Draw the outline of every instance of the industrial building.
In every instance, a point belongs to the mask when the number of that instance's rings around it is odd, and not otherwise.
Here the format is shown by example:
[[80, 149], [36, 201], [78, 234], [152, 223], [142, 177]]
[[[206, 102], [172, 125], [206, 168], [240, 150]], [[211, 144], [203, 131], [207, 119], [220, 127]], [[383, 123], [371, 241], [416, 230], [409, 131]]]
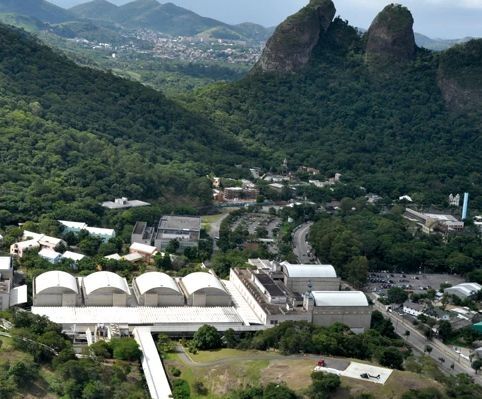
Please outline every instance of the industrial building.
[[460, 232], [464, 230], [464, 222], [457, 219], [455, 216], [447, 214], [427, 213], [418, 212], [407, 207], [404, 214], [404, 218], [415, 223], [421, 227], [422, 232], [429, 234], [436, 232], [449, 233]]
[[299, 264], [291, 264], [287, 262], [282, 262], [281, 264], [283, 269], [284, 279], [284, 284], [293, 292], [301, 294], [307, 291], [309, 285], [313, 291], [338, 291], [340, 287], [340, 279], [337, 275], [333, 265], [311, 264], [307, 265]]
[[370, 329], [371, 317], [371, 308], [364, 293], [359, 291], [314, 291], [310, 294], [306, 295], [304, 307], [308, 310], [312, 310], [312, 317], [311, 322], [317, 325], [326, 327], [336, 323], [341, 323], [346, 325], [356, 332], [362, 332], [366, 329]]
[[186, 297], [187, 303], [189, 306], [212, 307], [216, 307], [231, 306], [231, 297], [219, 279], [211, 273], [201, 272], [195, 272], [183, 277], [180, 282], [180, 285]]
[[179, 243], [179, 251], [182, 252], [185, 248], [197, 247], [200, 239], [201, 223], [201, 219], [197, 217], [167, 216], [163, 216], [158, 223], [157, 229], [148, 226], [147, 222], [137, 222], [135, 225], [131, 235], [131, 244], [137, 243], [155, 247], [160, 251], [164, 251], [172, 240], [177, 240]]
[[452, 287], [446, 288], [444, 291], [445, 294], [452, 295], [456, 296], [462, 300], [468, 299], [475, 296], [482, 290], [482, 286], [477, 283], [463, 283]]
[[155, 231], [154, 227], [148, 227], [147, 222], [136, 222], [133, 231], [131, 235], [131, 242], [132, 244], [136, 243], [143, 244], [151, 246], [153, 243]]
[[104, 271], [96, 272], [82, 279], [82, 290], [84, 301], [86, 306], [115, 306], [122, 307], [127, 306], [128, 297], [130, 296], [130, 290], [126, 280], [115, 273]]
[[0, 259], [0, 310], [5, 310], [10, 307], [23, 304], [27, 302], [27, 286], [23, 285], [18, 287], [14, 287], [14, 273], [12, 259], [8, 256], [2, 256]]
[[164, 273], [156, 272], [148, 272], [134, 279], [132, 287], [137, 300], [138, 304], [144, 306], [152, 306], [156, 307], [161, 306], [184, 306], [185, 302], [184, 296], [176, 282], [172, 277]]
[[68, 273], [60, 271], [50, 271], [42, 274], [35, 278], [33, 282], [33, 306], [40, 306], [59, 307], [64, 306], [77, 306], [80, 302], [79, 289], [77, 279]]
[[156, 247], [136, 242], [131, 244], [129, 250], [130, 254], [123, 258], [129, 261], [130, 257], [132, 260], [132, 255], [136, 254], [140, 256], [139, 260], [143, 260], [144, 262], [149, 263], [153, 261], [154, 256], [158, 254], [159, 252]]
[[165, 250], [166, 248], [172, 240], [177, 240], [179, 243], [179, 250], [182, 251], [186, 248], [197, 247], [200, 239], [201, 223], [200, 217], [163, 216], [160, 220], [158, 227], [157, 233], [154, 240], [154, 246], [160, 250]]

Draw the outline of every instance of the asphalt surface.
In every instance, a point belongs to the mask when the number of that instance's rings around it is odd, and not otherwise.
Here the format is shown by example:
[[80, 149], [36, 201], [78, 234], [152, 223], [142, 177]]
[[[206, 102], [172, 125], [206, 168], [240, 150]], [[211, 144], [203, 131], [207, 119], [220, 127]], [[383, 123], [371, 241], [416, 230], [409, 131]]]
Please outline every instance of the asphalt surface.
[[315, 259], [310, 255], [311, 250], [311, 246], [307, 242], [307, 237], [311, 227], [313, 223], [309, 222], [302, 225], [298, 227], [294, 233], [293, 238], [293, 252], [297, 256], [299, 263], [305, 264], [316, 263], [311, 259]]
[[229, 210], [226, 210], [228, 211], [219, 218], [219, 219], [212, 223], [210, 225], [209, 229], [208, 234], [213, 240], [213, 250], [216, 251], [218, 250], [217, 241], [219, 237], [221, 224], [229, 215]]
[[[419, 352], [428, 355], [436, 361], [440, 369], [445, 372], [452, 375], [463, 373], [470, 375], [476, 383], [482, 385], [482, 376], [475, 374], [474, 370], [470, 367], [470, 362], [460, 356], [440, 341], [436, 339], [429, 340], [415, 328], [412, 324], [396, 313], [386, 311], [385, 306], [377, 301], [374, 301], [376, 309], [380, 311], [383, 315], [391, 320], [397, 334], [405, 340], [408, 344]], [[431, 353], [427, 353], [425, 350], [428, 345], [432, 348]], [[405, 335], [407, 330], [411, 333], [407, 336]]]

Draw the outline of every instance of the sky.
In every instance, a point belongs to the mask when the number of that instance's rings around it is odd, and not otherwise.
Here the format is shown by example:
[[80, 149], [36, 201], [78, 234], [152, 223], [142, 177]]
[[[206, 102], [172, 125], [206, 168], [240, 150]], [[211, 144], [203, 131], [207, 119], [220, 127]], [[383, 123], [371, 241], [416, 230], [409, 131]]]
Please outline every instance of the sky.
[[[482, 0], [398, 0], [397, 2], [405, 5], [411, 10], [415, 20], [415, 31], [434, 38], [459, 38], [469, 36], [482, 37]], [[161, 2], [171, 2], [194, 11], [202, 15], [233, 24], [244, 22], [253, 22], [268, 26], [274, 26], [306, 4], [309, 0], [161, 0]], [[395, 0], [334, 0], [337, 10], [337, 14], [346, 19], [355, 27], [368, 28], [371, 22], [378, 12], [386, 5]], [[86, 0], [49, 0], [52, 2], [63, 7], [67, 7], [88, 1]], [[122, 4], [129, 2], [129, 0], [109, 0], [113, 3]]]

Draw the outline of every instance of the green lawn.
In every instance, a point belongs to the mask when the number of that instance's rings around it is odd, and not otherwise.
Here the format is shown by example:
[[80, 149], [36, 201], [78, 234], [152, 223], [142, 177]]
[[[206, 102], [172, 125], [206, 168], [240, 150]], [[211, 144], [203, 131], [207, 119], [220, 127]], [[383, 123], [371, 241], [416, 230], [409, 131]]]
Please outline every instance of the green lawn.
[[194, 362], [203, 363], [209, 362], [213, 362], [224, 359], [233, 358], [251, 358], [258, 354], [262, 354], [266, 355], [266, 352], [255, 351], [247, 350], [241, 350], [224, 348], [219, 350], [213, 351], [200, 351], [196, 354], [188, 353], [187, 354]]

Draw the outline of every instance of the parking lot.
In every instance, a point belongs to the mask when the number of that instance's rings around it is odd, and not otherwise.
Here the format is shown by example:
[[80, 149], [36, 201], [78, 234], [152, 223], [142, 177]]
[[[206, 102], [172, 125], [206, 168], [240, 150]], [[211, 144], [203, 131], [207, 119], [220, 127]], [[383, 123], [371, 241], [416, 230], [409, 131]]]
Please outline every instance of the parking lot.
[[388, 289], [394, 287], [399, 287], [418, 293], [426, 292], [429, 289], [439, 290], [441, 285], [446, 283], [452, 285], [456, 285], [465, 281], [462, 277], [454, 275], [444, 274], [409, 274], [378, 272], [380, 273], [370, 273], [368, 278], [367, 291], [378, 293], [382, 293]]

